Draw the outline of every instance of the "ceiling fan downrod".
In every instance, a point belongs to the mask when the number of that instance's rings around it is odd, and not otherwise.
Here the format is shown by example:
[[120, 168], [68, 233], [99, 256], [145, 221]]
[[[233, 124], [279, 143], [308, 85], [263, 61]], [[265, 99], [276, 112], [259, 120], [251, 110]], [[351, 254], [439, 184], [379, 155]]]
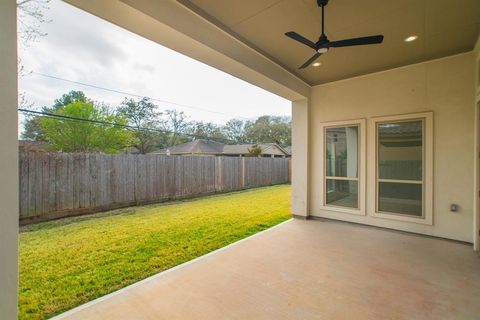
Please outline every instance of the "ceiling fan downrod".
[[324, 17], [325, 19], [324, 7], [328, 4], [329, 0], [317, 0], [318, 7], [321, 7], [321, 34], [317, 42], [312, 41], [294, 31], [290, 31], [285, 33], [286, 36], [316, 51], [314, 55], [298, 68], [303, 69], [307, 67], [322, 55], [328, 52], [330, 48], [337, 48], [355, 46], [364, 45], [379, 44], [383, 42], [384, 36], [380, 34], [369, 36], [345, 39], [341, 40], [331, 41], [326, 36], [324, 27], [325, 25]]
[[328, 4], [328, 0], [317, 0], [317, 3], [320, 8], [321, 6], [321, 20], [322, 22], [321, 27], [322, 27], [321, 31], [321, 35], [319, 41], [324, 35], [326, 39], [326, 37], [324, 31], [324, 20], [325, 22], [324, 13], [324, 7]]

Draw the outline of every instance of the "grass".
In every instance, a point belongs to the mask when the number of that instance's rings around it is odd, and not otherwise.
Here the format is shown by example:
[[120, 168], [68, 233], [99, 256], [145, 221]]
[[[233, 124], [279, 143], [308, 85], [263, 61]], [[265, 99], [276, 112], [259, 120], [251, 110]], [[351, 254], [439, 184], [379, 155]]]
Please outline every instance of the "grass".
[[89, 216], [65, 219], [45, 223], [22, 228], [20, 236], [20, 262], [19, 319], [44, 319], [114, 291], [157, 273], [256, 233], [286, 220], [290, 217], [290, 186], [280, 185], [221, 195], [211, 196], [191, 200], [117, 210]]

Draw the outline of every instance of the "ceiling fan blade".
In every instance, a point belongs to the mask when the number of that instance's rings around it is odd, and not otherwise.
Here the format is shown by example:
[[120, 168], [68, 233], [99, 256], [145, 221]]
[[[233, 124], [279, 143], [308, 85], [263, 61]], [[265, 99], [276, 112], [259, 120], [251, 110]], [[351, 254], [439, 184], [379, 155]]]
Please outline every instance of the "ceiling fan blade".
[[293, 31], [291, 31], [284, 34], [289, 37], [291, 37], [290, 38], [299, 42], [310, 47], [311, 48], [316, 50], [315, 43], [309, 40], [297, 33]]
[[321, 53], [317, 53], [319, 52], [316, 53], [301, 66], [300, 65], [299, 69], [303, 69], [307, 67], [312, 63], [318, 58], [321, 56]]
[[355, 38], [336, 41], [333, 41], [329, 43], [330, 47], [339, 47], [354, 46], [361, 45], [378, 44], [383, 42], [384, 36], [382, 35], [374, 35], [376, 36], [371, 36]]

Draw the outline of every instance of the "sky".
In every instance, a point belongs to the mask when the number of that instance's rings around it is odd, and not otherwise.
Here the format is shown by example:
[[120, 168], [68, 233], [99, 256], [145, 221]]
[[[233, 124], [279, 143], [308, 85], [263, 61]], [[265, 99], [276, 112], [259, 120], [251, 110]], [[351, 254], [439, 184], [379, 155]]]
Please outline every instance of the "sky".
[[113, 107], [119, 105], [127, 95], [122, 93], [116, 93], [46, 77], [39, 74], [57, 77], [77, 82], [161, 100], [163, 102], [154, 101], [159, 107], [159, 111], [173, 108], [186, 113], [190, 120], [207, 121], [222, 124], [232, 118], [241, 119], [253, 119], [262, 115], [291, 116], [291, 103], [287, 100], [214, 68], [183, 55], [137, 35], [58, 0], [52, 0], [45, 14], [49, 22], [42, 25], [41, 30], [47, 34], [25, 48], [20, 47], [20, 60], [28, 74], [19, 78], [19, 92], [23, 92], [32, 109], [38, 109], [43, 105], [51, 106], [54, 100], [71, 90], [82, 90], [91, 99], [108, 104]]

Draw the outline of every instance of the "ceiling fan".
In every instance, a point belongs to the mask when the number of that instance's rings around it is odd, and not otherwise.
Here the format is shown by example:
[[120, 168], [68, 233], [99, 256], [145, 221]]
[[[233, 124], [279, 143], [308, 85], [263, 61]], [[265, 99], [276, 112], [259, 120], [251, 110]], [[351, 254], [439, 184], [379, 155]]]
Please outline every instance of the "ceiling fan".
[[307, 67], [323, 54], [329, 51], [330, 48], [344, 47], [362, 45], [377, 44], [382, 43], [384, 36], [382, 35], [378, 35], [355, 38], [341, 40], [335, 41], [330, 41], [327, 37], [324, 32], [324, 8], [328, 3], [329, 0], [317, 0], [318, 7], [321, 7], [322, 21], [322, 31], [320, 36], [317, 42], [311, 41], [297, 33], [293, 31], [285, 33], [285, 35], [315, 50], [317, 52], [301, 66], [300, 65], [299, 69], [303, 69]]

